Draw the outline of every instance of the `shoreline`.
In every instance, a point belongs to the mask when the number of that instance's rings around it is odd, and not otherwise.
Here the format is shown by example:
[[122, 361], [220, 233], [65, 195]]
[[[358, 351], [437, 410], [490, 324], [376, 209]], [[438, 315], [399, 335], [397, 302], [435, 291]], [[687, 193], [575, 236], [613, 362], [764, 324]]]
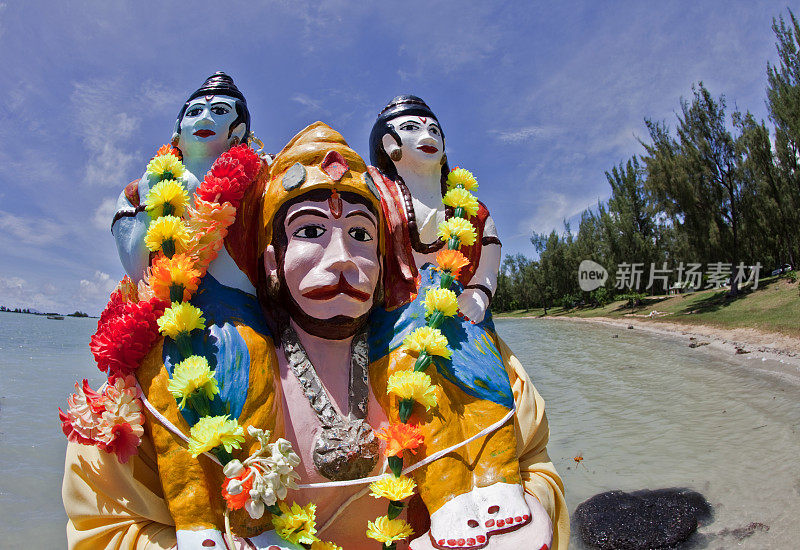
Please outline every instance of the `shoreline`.
[[800, 385], [800, 339], [777, 333], [764, 332], [756, 329], [725, 329], [708, 325], [688, 325], [664, 321], [648, 321], [632, 317], [618, 318], [601, 317], [533, 316], [513, 317], [515, 318], [541, 320], [553, 320], [597, 324], [627, 330], [631, 327], [637, 330], [661, 336], [673, 337], [684, 345], [697, 348], [706, 347], [741, 360], [744, 364], [761, 372], [777, 376], [795, 385]]

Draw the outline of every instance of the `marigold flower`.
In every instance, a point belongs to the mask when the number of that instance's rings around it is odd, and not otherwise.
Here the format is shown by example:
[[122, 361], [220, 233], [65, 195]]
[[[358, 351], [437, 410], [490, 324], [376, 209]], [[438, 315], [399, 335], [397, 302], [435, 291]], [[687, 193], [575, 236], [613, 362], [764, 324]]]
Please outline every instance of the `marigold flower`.
[[416, 455], [416, 449], [423, 443], [424, 439], [418, 426], [402, 423], [394, 423], [376, 433], [377, 437], [387, 442], [387, 445], [385, 453], [387, 457], [397, 456], [401, 458], [406, 450]]
[[238, 207], [241, 200], [251, 181], [247, 176], [244, 168], [238, 160], [227, 154], [222, 154], [214, 163], [197, 190], [195, 195], [207, 201], [220, 203], [230, 202], [234, 207]]
[[460, 185], [464, 187], [467, 191], [472, 191], [478, 187], [477, 181], [471, 172], [462, 168], [456, 167], [450, 171], [447, 177], [447, 185], [448, 189], [453, 189]]
[[[195, 259], [195, 268], [201, 271], [201, 277], [206, 271], [209, 265], [217, 256], [219, 251], [223, 246], [224, 239], [227, 234], [227, 229], [223, 227], [217, 222], [212, 222], [207, 226], [199, 229], [193, 236], [188, 253]], [[193, 227], [191, 219], [188, 223], [189, 227]]]
[[470, 246], [474, 244], [477, 237], [475, 228], [471, 222], [463, 218], [453, 217], [439, 224], [438, 229], [438, 236], [447, 241], [452, 237], [457, 237], [462, 245]]
[[371, 495], [375, 498], [386, 498], [392, 501], [400, 501], [413, 495], [417, 484], [410, 478], [402, 476], [387, 475], [370, 484]]
[[176, 399], [180, 399], [179, 408], [183, 409], [189, 396], [195, 392], [203, 393], [210, 401], [219, 391], [218, 384], [206, 358], [194, 355], [187, 358], [175, 366], [172, 377], [169, 382], [168, 389]]
[[125, 275], [116, 286], [115, 292], [119, 292], [122, 298], [126, 301], [131, 302], [135, 302], [139, 300], [138, 295], [137, 286], [129, 276]]
[[131, 302], [124, 302], [113, 317], [109, 312], [105, 319], [101, 319], [97, 332], [91, 337], [90, 348], [101, 371], [106, 371], [111, 375], [125, 376], [134, 372], [139, 366], [141, 361], [149, 351], [158, 334], [157, 318], [162, 315], [165, 303], [156, 298], [149, 301]]
[[458, 187], [448, 190], [443, 199], [443, 204], [456, 208], [463, 208], [469, 217], [475, 216], [478, 213], [479, 205], [477, 198], [465, 188]]
[[368, 522], [367, 537], [371, 538], [386, 545], [405, 539], [413, 535], [413, 531], [410, 525], [404, 520], [399, 518], [393, 519], [389, 519], [387, 515], [378, 518], [373, 522]]
[[426, 373], [409, 370], [405, 370], [396, 372], [389, 377], [387, 389], [387, 393], [392, 393], [396, 395], [401, 399], [411, 399], [423, 405], [428, 410], [432, 407], [436, 406], [437, 400], [436, 388], [431, 382], [430, 376]]
[[427, 315], [430, 315], [438, 311], [448, 318], [456, 315], [458, 307], [456, 294], [451, 290], [438, 288], [428, 289], [425, 296], [424, 303]]
[[171, 338], [176, 339], [180, 333], [184, 333], [188, 334], [197, 329], [205, 329], [205, 320], [200, 309], [187, 302], [173, 302], [169, 308], [167, 308], [157, 322], [159, 329], [162, 334]]
[[469, 261], [464, 254], [457, 250], [443, 249], [438, 252], [436, 258], [436, 262], [441, 270], [449, 272], [452, 274], [453, 278], [458, 278], [459, 275], [462, 268], [469, 265]]
[[434, 355], [449, 359], [452, 353], [448, 346], [448, 340], [439, 329], [424, 326], [416, 329], [404, 339], [404, 346], [407, 351], [420, 353], [424, 352], [430, 355]]
[[273, 515], [272, 520], [273, 526], [278, 534], [286, 540], [295, 544], [310, 544], [317, 540], [315, 522], [315, 514], [316, 508], [315, 504], [309, 503], [304, 508], [295, 503], [292, 504], [291, 508], [283, 502], [279, 502], [279, 507], [283, 513], [279, 516]]
[[163, 144], [157, 151], [155, 156], [158, 156], [168, 154], [172, 154], [180, 160], [182, 160], [182, 155], [179, 149], [169, 144]]
[[202, 416], [195, 425], [191, 427], [188, 448], [193, 458], [194, 458], [221, 445], [229, 453], [234, 449], [239, 449], [244, 439], [244, 431], [237, 421], [230, 419], [228, 415], [223, 416]]
[[[249, 493], [253, 486], [254, 477], [249, 468], [245, 468], [239, 475], [230, 478], [223, 483], [221, 491], [223, 497], [227, 503], [227, 507], [232, 510], [242, 509], [245, 505], [250, 497]], [[237, 487], [238, 491], [234, 495], [228, 491], [228, 485], [232, 480], [236, 480], [240, 482]]]
[[170, 290], [172, 286], [183, 286], [182, 300], [187, 301], [194, 293], [198, 287], [201, 275], [200, 271], [194, 268], [194, 261], [188, 254], [176, 254], [171, 258], [161, 255], [154, 260], [150, 269], [149, 284], [154, 294], [163, 300], [171, 300]]
[[191, 221], [196, 221], [198, 224], [207, 225], [213, 222], [217, 222], [222, 226], [226, 228], [234, 223], [236, 214], [236, 208], [228, 202], [219, 203], [203, 200], [200, 196], [195, 196], [195, 206], [191, 213]]
[[240, 163], [248, 180], [252, 180], [256, 175], [260, 166], [260, 160], [257, 154], [247, 144], [240, 144], [240, 145], [233, 147], [227, 151], [227, 155], [236, 160]]
[[150, 223], [145, 239], [145, 245], [151, 251], [160, 251], [165, 241], [170, 240], [174, 245], [175, 252], [182, 253], [186, 251], [189, 246], [190, 236], [181, 218], [174, 216], [163, 216]]
[[320, 540], [315, 540], [311, 545], [311, 550], [343, 550], [341, 547], [331, 542], [322, 541]]
[[186, 210], [189, 200], [189, 196], [184, 186], [172, 179], [160, 181], [148, 191], [145, 201], [146, 209], [151, 218], [155, 219], [165, 214], [165, 208], [168, 204], [171, 208], [168, 214], [178, 217], [182, 217]]
[[168, 179], [176, 179], [182, 177], [185, 171], [185, 167], [177, 156], [171, 153], [157, 155], [147, 164], [146, 174], [157, 181]]

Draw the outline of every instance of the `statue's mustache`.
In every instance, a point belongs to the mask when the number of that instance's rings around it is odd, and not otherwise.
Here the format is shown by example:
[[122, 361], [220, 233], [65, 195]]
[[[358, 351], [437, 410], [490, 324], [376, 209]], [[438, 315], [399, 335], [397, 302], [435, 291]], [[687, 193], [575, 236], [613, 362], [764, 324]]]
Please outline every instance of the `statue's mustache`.
[[340, 294], [345, 294], [354, 298], [359, 301], [364, 302], [368, 301], [371, 296], [369, 293], [358, 290], [348, 283], [343, 274], [344, 273], [340, 273], [339, 281], [335, 284], [318, 287], [303, 293], [303, 297], [316, 300], [326, 300], [331, 299]]

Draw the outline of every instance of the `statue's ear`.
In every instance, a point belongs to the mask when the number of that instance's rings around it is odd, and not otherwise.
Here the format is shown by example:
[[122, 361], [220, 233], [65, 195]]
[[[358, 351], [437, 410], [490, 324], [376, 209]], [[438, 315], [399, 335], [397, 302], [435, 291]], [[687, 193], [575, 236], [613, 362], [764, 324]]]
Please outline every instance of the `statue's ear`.
[[229, 141], [233, 140], [235, 137], [238, 138], [238, 143], [244, 143], [245, 126], [244, 122], [241, 122], [230, 132]]
[[382, 144], [387, 155], [394, 159], [397, 153], [393, 157], [393, 153], [400, 150], [400, 146], [397, 141], [396, 138], [389, 133], [385, 133], [382, 138]]
[[278, 273], [275, 251], [273, 246], [269, 245], [265, 250], [263, 256], [263, 263], [265, 271], [268, 278], [273, 277], [277, 277], [277, 271]]

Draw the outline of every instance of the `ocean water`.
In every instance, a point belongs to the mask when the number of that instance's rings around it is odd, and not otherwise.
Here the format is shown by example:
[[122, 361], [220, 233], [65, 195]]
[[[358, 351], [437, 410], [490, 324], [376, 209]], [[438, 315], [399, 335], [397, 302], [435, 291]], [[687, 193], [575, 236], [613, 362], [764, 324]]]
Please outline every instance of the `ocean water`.
[[[684, 341], [602, 326], [542, 320], [498, 320], [498, 331], [526, 367], [546, 401], [551, 430], [549, 453], [564, 481], [570, 510], [596, 493], [612, 489], [633, 490], [646, 488], [687, 487], [703, 493], [716, 510], [714, 520], [700, 528], [695, 548], [795, 548], [800, 537], [800, 433], [800, 388], [754, 370], [746, 360], [723, 356], [705, 348], [689, 349]], [[65, 444], [57, 414], [78, 379], [88, 378], [95, 389], [104, 381], [89, 352], [88, 341], [96, 326], [96, 319], [48, 320], [42, 316], [0, 313], [0, 548], [64, 549], [66, 517], [59, 497]], [[741, 541], [723, 533], [754, 522], [770, 526]], [[574, 532], [571, 547], [583, 548]], [[572, 459], [582, 455], [580, 465]]]

